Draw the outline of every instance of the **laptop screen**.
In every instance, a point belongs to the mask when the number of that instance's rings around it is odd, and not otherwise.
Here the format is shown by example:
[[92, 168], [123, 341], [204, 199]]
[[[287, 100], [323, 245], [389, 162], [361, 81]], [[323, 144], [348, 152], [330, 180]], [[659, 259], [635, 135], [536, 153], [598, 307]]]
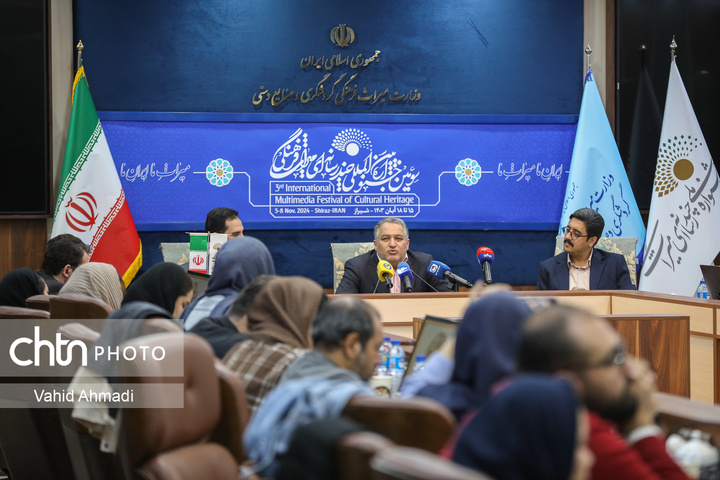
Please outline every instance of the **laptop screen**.
[[412, 372], [415, 365], [417, 356], [425, 356], [426, 358], [432, 353], [440, 348], [447, 340], [455, 337], [461, 318], [445, 318], [430, 316], [426, 316], [424, 320], [420, 331], [418, 335], [415, 347], [407, 363], [407, 368], [405, 372], [405, 376]]
[[700, 265], [701, 269], [707, 288], [708, 288], [709, 298], [717, 300], [720, 299], [720, 266], [710, 265]]

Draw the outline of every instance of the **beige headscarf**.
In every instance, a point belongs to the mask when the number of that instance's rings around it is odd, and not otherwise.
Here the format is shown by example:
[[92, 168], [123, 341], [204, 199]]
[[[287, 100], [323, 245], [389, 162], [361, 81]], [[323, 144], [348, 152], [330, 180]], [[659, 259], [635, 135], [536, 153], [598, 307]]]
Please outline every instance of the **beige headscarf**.
[[310, 333], [312, 324], [324, 295], [322, 287], [314, 281], [303, 277], [293, 276], [291, 277], [278, 277], [271, 279], [256, 296], [248, 312], [248, 327], [251, 339], [269, 344], [282, 343], [295, 348], [312, 348]]
[[59, 294], [71, 293], [87, 295], [104, 301], [114, 310], [119, 308], [123, 298], [123, 294], [120, 277], [115, 268], [110, 264], [98, 262], [91, 262], [79, 266], [75, 269], [65, 285], [60, 290]]

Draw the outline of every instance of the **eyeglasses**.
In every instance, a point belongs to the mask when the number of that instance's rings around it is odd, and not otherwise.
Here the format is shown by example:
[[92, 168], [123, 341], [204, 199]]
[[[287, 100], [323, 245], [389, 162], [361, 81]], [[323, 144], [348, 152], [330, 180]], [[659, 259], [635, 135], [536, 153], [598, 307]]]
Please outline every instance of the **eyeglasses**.
[[561, 230], [565, 236], [569, 233], [572, 239], [575, 240], [578, 238], [585, 237], [589, 237], [589, 235], [581, 235], [579, 231], [575, 230], [571, 230], [569, 226], [565, 226], [564, 228], [563, 226]]
[[604, 368], [615, 366], [625, 366], [627, 354], [625, 344], [620, 341], [607, 356], [598, 362], [586, 365], [580, 368], [580, 370], [584, 370]]

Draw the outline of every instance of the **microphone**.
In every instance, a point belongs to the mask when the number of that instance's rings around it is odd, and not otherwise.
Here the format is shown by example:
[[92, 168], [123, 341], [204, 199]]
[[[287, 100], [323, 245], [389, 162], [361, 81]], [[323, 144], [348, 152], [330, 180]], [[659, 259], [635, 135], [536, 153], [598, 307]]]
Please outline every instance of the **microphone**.
[[449, 281], [455, 284], [458, 284], [467, 288], [472, 288], [472, 284], [466, 280], [458, 276], [451, 272], [449, 267], [444, 263], [433, 260], [430, 264], [427, 271], [434, 276], [441, 278], [445, 278]]
[[484, 283], [487, 285], [493, 284], [492, 283], [491, 265], [494, 259], [494, 254], [493, 250], [488, 247], [483, 246], [477, 249], [477, 260], [481, 265], [483, 269], [484, 279]]
[[428, 287], [432, 290], [432, 291], [440, 293], [438, 292], [440, 291], [431, 284], [424, 279], [422, 275], [418, 275], [417, 272], [412, 271], [412, 268], [410, 271]]
[[409, 266], [407, 262], [399, 262], [398, 265], [397, 272], [403, 283], [404, 291], [408, 292], [412, 292], [412, 281], [414, 278]]
[[389, 262], [381, 260], [378, 264], [377, 269], [378, 278], [386, 283], [389, 291], [391, 290], [393, 285], [391, 280], [394, 274], [394, 270], [392, 266]]

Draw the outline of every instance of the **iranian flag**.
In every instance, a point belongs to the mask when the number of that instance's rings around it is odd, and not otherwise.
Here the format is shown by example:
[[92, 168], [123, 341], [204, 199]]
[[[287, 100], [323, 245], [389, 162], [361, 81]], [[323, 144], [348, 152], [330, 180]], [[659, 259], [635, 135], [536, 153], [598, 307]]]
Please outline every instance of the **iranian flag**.
[[65, 233], [73, 234], [89, 244], [91, 261], [113, 264], [128, 286], [142, 264], [141, 244], [109, 147], [90, 94], [83, 67], [79, 67], [73, 84], [72, 109], [52, 232], [52, 237]]

